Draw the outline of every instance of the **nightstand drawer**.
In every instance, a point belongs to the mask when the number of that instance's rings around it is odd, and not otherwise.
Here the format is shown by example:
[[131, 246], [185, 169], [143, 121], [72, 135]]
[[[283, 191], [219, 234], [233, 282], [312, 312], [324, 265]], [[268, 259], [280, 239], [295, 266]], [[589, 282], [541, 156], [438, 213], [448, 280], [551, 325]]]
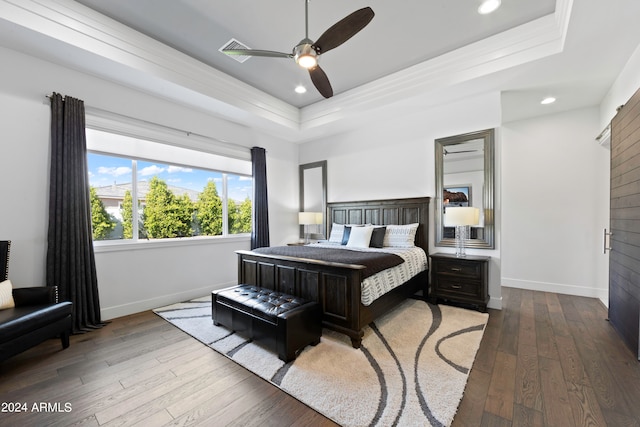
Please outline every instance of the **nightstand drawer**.
[[458, 260], [439, 260], [435, 266], [435, 274], [445, 274], [459, 276], [464, 276], [470, 278], [474, 278], [481, 279], [482, 265], [476, 262], [466, 262]]
[[482, 296], [482, 286], [480, 282], [466, 281], [463, 282], [459, 280], [441, 277], [438, 281], [438, 293], [442, 295], [448, 294], [449, 295], [454, 295], [472, 298], [478, 298]]
[[477, 306], [480, 310], [485, 311], [489, 300], [488, 289], [488, 269], [490, 257], [476, 256], [457, 257], [453, 254], [430, 254], [431, 262], [431, 279], [429, 297], [432, 303], [437, 303], [439, 299], [447, 302]]

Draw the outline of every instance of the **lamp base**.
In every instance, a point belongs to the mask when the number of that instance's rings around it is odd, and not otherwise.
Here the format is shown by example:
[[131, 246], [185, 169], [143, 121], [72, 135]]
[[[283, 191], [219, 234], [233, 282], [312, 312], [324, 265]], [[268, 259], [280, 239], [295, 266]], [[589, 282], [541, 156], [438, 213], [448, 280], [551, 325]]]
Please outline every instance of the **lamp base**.
[[465, 242], [468, 236], [468, 226], [464, 225], [457, 225], [455, 231], [455, 237], [456, 257], [462, 258], [466, 256], [465, 246]]

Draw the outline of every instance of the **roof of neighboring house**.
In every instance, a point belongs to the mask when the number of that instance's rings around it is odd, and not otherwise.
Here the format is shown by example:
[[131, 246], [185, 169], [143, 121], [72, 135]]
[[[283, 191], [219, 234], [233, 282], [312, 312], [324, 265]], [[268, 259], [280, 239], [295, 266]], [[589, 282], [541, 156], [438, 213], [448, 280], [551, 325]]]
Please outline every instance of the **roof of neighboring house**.
[[[132, 190], [132, 183], [125, 183], [119, 184], [115, 183], [111, 185], [99, 187], [95, 187], [98, 198], [105, 199], [124, 199], [125, 193]], [[194, 202], [198, 200], [200, 192], [191, 189], [169, 185], [167, 185], [168, 189], [174, 194], [178, 196], [185, 194]], [[149, 191], [150, 183], [147, 181], [138, 181], [138, 199], [146, 199], [146, 196]]]

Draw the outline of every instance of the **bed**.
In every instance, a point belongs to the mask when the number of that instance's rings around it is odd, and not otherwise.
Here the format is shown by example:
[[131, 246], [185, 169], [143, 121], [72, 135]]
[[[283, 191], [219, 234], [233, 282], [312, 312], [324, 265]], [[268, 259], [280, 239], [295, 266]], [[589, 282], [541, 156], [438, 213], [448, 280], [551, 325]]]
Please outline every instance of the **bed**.
[[[337, 262], [284, 255], [265, 254], [254, 251], [236, 251], [238, 258], [238, 278], [239, 282], [290, 294], [320, 302], [323, 310], [323, 326], [347, 335], [355, 349], [360, 347], [363, 334], [363, 328], [381, 315], [387, 312], [405, 299], [414, 295], [421, 290], [426, 297], [428, 289], [428, 269], [423, 270], [400, 285], [380, 296], [367, 305], [362, 302], [362, 292], [363, 276], [367, 267], [361, 264]], [[348, 224], [399, 225], [418, 224], [414, 245], [421, 248], [428, 257], [429, 227], [429, 197], [383, 200], [328, 203], [327, 208], [327, 237], [333, 224]]]

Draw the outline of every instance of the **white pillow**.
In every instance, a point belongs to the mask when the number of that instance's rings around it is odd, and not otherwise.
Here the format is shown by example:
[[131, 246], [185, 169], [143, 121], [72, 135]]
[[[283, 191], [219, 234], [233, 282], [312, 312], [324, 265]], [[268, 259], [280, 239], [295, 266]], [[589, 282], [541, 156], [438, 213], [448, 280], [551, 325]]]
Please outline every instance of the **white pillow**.
[[12, 294], [12, 285], [10, 280], [6, 280], [0, 283], [0, 310], [15, 307], [14, 300]]
[[332, 226], [329, 237], [328, 242], [341, 244], [343, 239], [344, 231], [344, 226], [357, 227], [362, 227], [362, 224], [341, 224], [333, 223]]
[[415, 224], [401, 225], [387, 225], [383, 245], [387, 247], [415, 247], [415, 237], [419, 223], [413, 223]]
[[365, 226], [361, 227], [353, 227], [346, 246], [348, 247], [365, 248], [369, 247], [374, 227], [370, 226]]
[[333, 222], [328, 241], [332, 243], [341, 243], [344, 231], [344, 224], [340, 224], [334, 223]]

